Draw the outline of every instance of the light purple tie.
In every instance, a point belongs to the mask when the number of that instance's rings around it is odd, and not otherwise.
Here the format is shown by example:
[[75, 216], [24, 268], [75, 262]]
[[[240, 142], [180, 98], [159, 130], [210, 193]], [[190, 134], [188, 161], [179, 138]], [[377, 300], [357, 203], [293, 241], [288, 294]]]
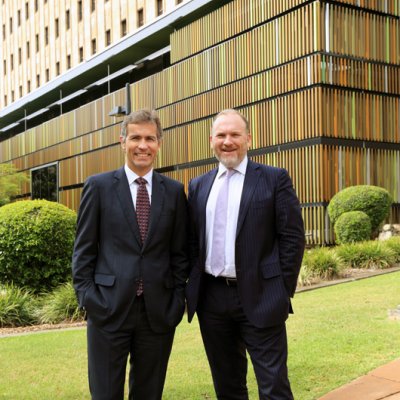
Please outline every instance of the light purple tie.
[[225, 265], [225, 245], [226, 231], [228, 208], [229, 183], [231, 176], [237, 171], [230, 169], [228, 169], [218, 194], [215, 209], [213, 231], [213, 237], [210, 262], [212, 271], [215, 276], [219, 276], [224, 271]]

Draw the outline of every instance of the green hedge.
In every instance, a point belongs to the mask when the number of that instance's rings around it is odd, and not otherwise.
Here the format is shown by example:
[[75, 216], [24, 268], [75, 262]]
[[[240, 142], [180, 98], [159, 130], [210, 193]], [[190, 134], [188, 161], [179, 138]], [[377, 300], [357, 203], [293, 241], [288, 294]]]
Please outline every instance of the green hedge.
[[335, 224], [338, 219], [343, 213], [353, 211], [361, 211], [368, 215], [370, 219], [372, 232], [376, 231], [380, 225], [389, 214], [392, 201], [392, 199], [388, 191], [380, 187], [368, 185], [360, 185], [358, 186], [351, 186], [337, 193], [331, 200], [328, 206], [328, 214], [333, 224]]
[[61, 204], [44, 200], [27, 200], [6, 205], [0, 208], [0, 280], [4, 282], [13, 283], [18, 286], [28, 288], [35, 292], [51, 289], [71, 278], [71, 259], [75, 234], [76, 213]]
[[370, 239], [371, 233], [371, 224], [370, 219], [367, 214], [361, 211], [350, 211], [342, 214], [337, 220], [334, 226], [335, 233], [337, 242], [340, 244], [348, 243], [365, 241]]

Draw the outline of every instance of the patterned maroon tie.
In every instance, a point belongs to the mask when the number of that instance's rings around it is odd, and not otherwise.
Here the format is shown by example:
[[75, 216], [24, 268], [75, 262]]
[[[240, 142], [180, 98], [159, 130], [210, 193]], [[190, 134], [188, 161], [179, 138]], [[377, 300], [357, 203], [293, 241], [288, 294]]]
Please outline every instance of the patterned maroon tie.
[[[142, 244], [142, 246], [145, 241], [147, 236], [148, 230], [150, 211], [150, 204], [149, 197], [146, 186], [147, 181], [144, 178], [140, 177], [134, 181], [139, 184], [137, 192], [136, 205], [136, 212], [140, 233]], [[144, 288], [143, 285], [143, 279], [140, 277], [136, 282], [136, 295], [140, 297], [143, 293]]]
[[144, 178], [140, 177], [134, 181], [139, 184], [138, 191], [137, 189], [136, 210], [137, 220], [138, 222], [142, 244], [145, 242], [147, 236], [149, 223], [150, 209], [150, 204], [149, 197], [146, 186], [147, 181]]

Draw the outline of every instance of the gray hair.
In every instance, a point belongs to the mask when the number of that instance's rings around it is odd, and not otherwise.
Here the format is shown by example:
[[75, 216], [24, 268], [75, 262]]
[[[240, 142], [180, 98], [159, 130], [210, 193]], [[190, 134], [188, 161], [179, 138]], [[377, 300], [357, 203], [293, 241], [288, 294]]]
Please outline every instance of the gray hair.
[[221, 111], [214, 117], [212, 124], [212, 126], [211, 128], [213, 129], [214, 124], [217, 119], [221, 116], [228, 115], [238, 115], [243, 121], [245, 123], [246, 133], [248, 133], [250, 132], [250, 128], [249, 123], [246, 117], [240, 112], [234, 109], [225, 109]]
[[126, 116], [123, 121], [121, 128], [121, 135], [124, 141], [126, 140], [127, 126], [130, 124], [135, 124], [152, 123], [156, 125], [157, 131], [157, 139], [160, 140], [162, 139], [163, 133], [160, 120], [155, 110], [146, 109], [142, 109], [133, 112]]

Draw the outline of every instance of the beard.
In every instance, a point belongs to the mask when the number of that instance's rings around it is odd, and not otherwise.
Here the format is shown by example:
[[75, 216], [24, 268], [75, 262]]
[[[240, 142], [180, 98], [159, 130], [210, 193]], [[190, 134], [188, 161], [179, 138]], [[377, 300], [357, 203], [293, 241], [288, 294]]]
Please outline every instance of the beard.
[[236, 168], [240, 163], [242, 161], [237, 155], [233, 156], [216, 155], [217, 160], [228, 169]]

